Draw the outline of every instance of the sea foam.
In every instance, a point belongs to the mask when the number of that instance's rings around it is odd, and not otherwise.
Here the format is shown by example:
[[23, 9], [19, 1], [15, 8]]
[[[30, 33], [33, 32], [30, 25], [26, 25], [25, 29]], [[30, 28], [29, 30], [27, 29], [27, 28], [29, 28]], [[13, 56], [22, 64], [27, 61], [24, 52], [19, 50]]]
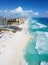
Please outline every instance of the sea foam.
[[47, 62], [43, 62], [43, 60], [40, 65], [48, 65], [48, 63]]

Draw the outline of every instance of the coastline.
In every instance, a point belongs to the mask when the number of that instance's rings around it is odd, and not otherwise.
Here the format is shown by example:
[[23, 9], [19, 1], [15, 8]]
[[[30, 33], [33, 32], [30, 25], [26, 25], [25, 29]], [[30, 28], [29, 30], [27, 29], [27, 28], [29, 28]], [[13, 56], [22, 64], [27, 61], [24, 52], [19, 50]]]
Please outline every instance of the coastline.
[[26, 20], [23, 25], [22, 23], [19, 27], [22, 27], [24, 29], [21, 31], [16, 32], [13, 36], [8, 39], [5, 40], [5, 41], [0, 44], [1, 45], [0, 48], [0, 65], [23, 65], [25, 62], [23, 57], [23, 53], [25, 52], [23, 52], [25, 48], [28, 43], [28, 41], [32, 38], [34, 37], [30, 35], [27, 30], [28, 28], [28, 23], [27, 25], [28, 20]]

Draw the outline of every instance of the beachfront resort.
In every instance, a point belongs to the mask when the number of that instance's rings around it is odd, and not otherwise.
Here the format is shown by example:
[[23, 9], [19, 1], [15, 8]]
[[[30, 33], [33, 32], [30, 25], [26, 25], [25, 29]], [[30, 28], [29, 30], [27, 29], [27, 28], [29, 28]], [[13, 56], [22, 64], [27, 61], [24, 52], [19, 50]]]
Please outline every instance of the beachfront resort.
[[29, 34], [27, 30], [28, 28], [28, 20], [30, 19], [24, 18], [12, 18], [14, 19], [10, 18], [5, 19], [7, 18], [0, 18], [0, 65], [21, 65], [26, 64], [26, 61], [24, 59], [24, 52], [25, 48], [28, 43], [27, 42], [31, 39], [31, 35]]
[[14, 32], [18, 31], [16, 30], [21, 30], [23, 28], [19, 28], [19, 24], [20, 26], [23, 22], [24, 24], [24, 20], [25, 22], [26, 18], [8, 18], [0, 17], [0, 32], [3, 31], [7, 31], [8, 30], [9, 31], [10, 30]]

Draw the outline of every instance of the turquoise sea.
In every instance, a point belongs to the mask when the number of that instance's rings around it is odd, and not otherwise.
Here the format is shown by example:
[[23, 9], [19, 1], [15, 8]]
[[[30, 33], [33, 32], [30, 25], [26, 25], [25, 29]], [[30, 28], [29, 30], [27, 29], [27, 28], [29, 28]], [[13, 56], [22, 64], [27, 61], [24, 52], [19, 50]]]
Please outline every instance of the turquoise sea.
[[34, 35], [34, 38], [28, 42], [28, 45], [26, 47], [24, 57], [26, 61], [28, 64], [29, 65], [48, 65], [48, 18], [30, 18], [29, 22], [28, 23], [29, 27], [28, 30], [30, 34]]

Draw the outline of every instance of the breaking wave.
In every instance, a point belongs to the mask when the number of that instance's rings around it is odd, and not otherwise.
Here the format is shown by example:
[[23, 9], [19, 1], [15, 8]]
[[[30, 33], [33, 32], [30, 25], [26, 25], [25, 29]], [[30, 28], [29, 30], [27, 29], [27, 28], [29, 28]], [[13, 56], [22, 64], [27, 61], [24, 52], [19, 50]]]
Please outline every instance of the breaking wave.
[[[36, 20], [37, 19], [33, 20], [35, 19], [30, 19], [28, 23], [29, 25], [29, 30], [28, 28], [29, 33], [34, 35], [34, 39], [31, 40], [27, 46], [25, 52], [26, 50], [26, 52], [24, 56], [25, 56], [26, 62], [28, 62], [28, 65], [48, 65], [48, 26], [42, 23], [47, 21], [40, 18], [38, 21], [38, 19]], [[47, 22], [46, 24], [48, 24]], [[43, 22], [40, 22], [41, 21]]]

